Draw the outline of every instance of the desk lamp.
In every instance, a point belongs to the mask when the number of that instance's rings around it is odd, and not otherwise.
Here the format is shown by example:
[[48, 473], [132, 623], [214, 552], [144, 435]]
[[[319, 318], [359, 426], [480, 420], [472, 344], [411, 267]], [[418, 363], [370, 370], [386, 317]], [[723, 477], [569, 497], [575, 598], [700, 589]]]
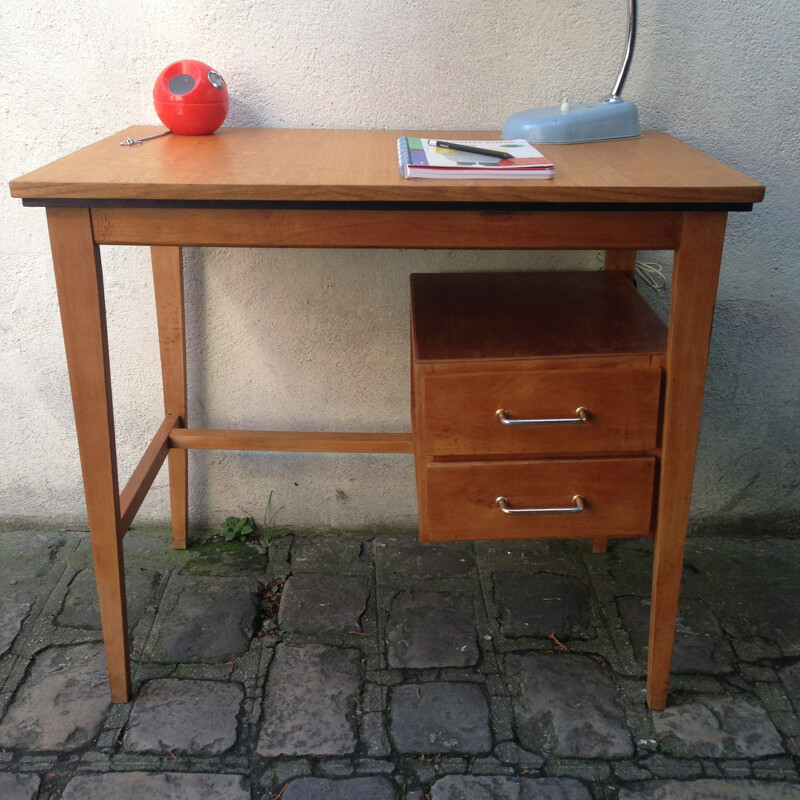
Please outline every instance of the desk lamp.
[[502, 139], [525, 139], [533, 143], [554, 144], [573, 143], [638, 137], [640, 133], [636, 104], [622, 99], [621, 95], [623, 86], [627, 77], [634, 51], [637, 26], [637, 0], [628, 0], [628, 32], [621, 68], [610, 96], [600, 102], [573, 104], [565, 102], [560, 106], [526, 110], [510, 116], [506, 121], [502, 131]]

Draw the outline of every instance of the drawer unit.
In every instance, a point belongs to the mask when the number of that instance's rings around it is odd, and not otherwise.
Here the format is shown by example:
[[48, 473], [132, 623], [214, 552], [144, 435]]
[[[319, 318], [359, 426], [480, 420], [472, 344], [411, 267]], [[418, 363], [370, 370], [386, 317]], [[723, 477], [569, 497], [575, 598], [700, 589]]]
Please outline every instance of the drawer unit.
[[666, 328], [622, 273], [503, 273], [432, 274], [412, 276], [412, 421], [421, 539], [426, 540], [647, 536], [651, 533], [658, 458]]

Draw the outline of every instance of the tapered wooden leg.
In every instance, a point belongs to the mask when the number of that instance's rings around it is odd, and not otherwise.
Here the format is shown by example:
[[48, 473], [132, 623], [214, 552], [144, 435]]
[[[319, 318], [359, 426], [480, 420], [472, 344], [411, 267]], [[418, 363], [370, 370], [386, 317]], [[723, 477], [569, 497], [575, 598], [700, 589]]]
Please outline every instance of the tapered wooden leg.
[[637, 250], [607, 250], [605, 253], [605, 269], [610, 270], [623, 271], [629, 278], [633, 279], [637, 254]]
[[666, 702], [687, 528], [713, 313], [727, 216], [722, 212], [694, 212], [684, 214], [680, 248], [676, 252], [673, 270], [666, 367], [666, 383], [661, 470], [652, 587], [647, 694], [648, 703], [652, 709], [664, 709]]
[[131, 685], [124, 566], [120, 520], [117, 467], [102, 272], [99, 248], [94, 244], [89, 209], [49, 207], [47, 215], [54, 269], [62, 322], [84, 486], [111, 695], [113, 702], [128, 702], [131, 695]]
[[[630, 279], [633, 279], [638, 250], [605, 250], [604, 268], [608, 270], [621, 271], [627, 275]], [[592, 554], [601, 554], [607, 552], [607, 537], [594, 537], [592, 540]]]
[[[179, 417], [179, 427], [187, 427], [187, 389], [184, 303], [181, 247], [151, 247], [151, 253], [159, 337], [165, 412]], [[168, 462], [173, 546], [177, 549], [186, 549], [188, 537], [188, 450], [173, 448], [168, 455]]]

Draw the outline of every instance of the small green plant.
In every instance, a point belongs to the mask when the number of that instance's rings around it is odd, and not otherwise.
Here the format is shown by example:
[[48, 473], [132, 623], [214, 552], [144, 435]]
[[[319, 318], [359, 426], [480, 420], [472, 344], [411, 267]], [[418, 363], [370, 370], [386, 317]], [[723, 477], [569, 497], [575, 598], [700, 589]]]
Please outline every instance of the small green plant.
[[251, 542], [268, 549], [276, 539], [288, 533], [288, 526], [278, 524], [277, 518], [284, 507], [274, 508], [273, 501], [273, 492], [270, 491], [265, 508], [262, 522], [258, 523], [252, 515], [247, 514], [242, 517], [230, 516], [221, 524], [221, 533], [226, 542]]
[[261, 526], [261, 537], [263, 546], [269, 548], [277, 538], [286, 534], [288, 530], [288, 526], [277, 524], [277, 517], [283, 509], [283, 506], [276, 509], [273, 508], [273, 492], [270, 491], [265, 508], [263, 520]]
[[253, 518], [249, 515], [244, 517], [229, 516], [222, 524], [221, 529], [223, 535], [226, 542], [238, 541], [245, 542], [256, 530], [257, 524]]
[[266, 617], [277, 617], [282, 593], [285, 582], [285, 580], [274, 581], [266, 587], [262, 593], [261, 602], [261, 610]]

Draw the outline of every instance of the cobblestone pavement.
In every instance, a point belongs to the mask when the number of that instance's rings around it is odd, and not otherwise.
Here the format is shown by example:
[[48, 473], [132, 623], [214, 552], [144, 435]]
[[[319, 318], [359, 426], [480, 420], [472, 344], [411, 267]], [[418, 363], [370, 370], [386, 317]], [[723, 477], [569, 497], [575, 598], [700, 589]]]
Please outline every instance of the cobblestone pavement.
[[266, 555], [244, 545], [199, 544], [184, 552], [172, 551], [167, 534], [135, 530], [125, 539], [135, 694], [130, 705], [110, 705], [87, 534], [26, 532], [0, 533], [0, 796], [4, 800], [160, 800], [728, 800], [800, 800], [800, 539], [691, 539], [688, 544], [669, 708], [650, 712], [644, 700], [651, 542], [612, 542], [606, 555], [593, 555], [587, 542], [528, 542], [422, 545], [410, 534], [297, 534], [280, 537]]

